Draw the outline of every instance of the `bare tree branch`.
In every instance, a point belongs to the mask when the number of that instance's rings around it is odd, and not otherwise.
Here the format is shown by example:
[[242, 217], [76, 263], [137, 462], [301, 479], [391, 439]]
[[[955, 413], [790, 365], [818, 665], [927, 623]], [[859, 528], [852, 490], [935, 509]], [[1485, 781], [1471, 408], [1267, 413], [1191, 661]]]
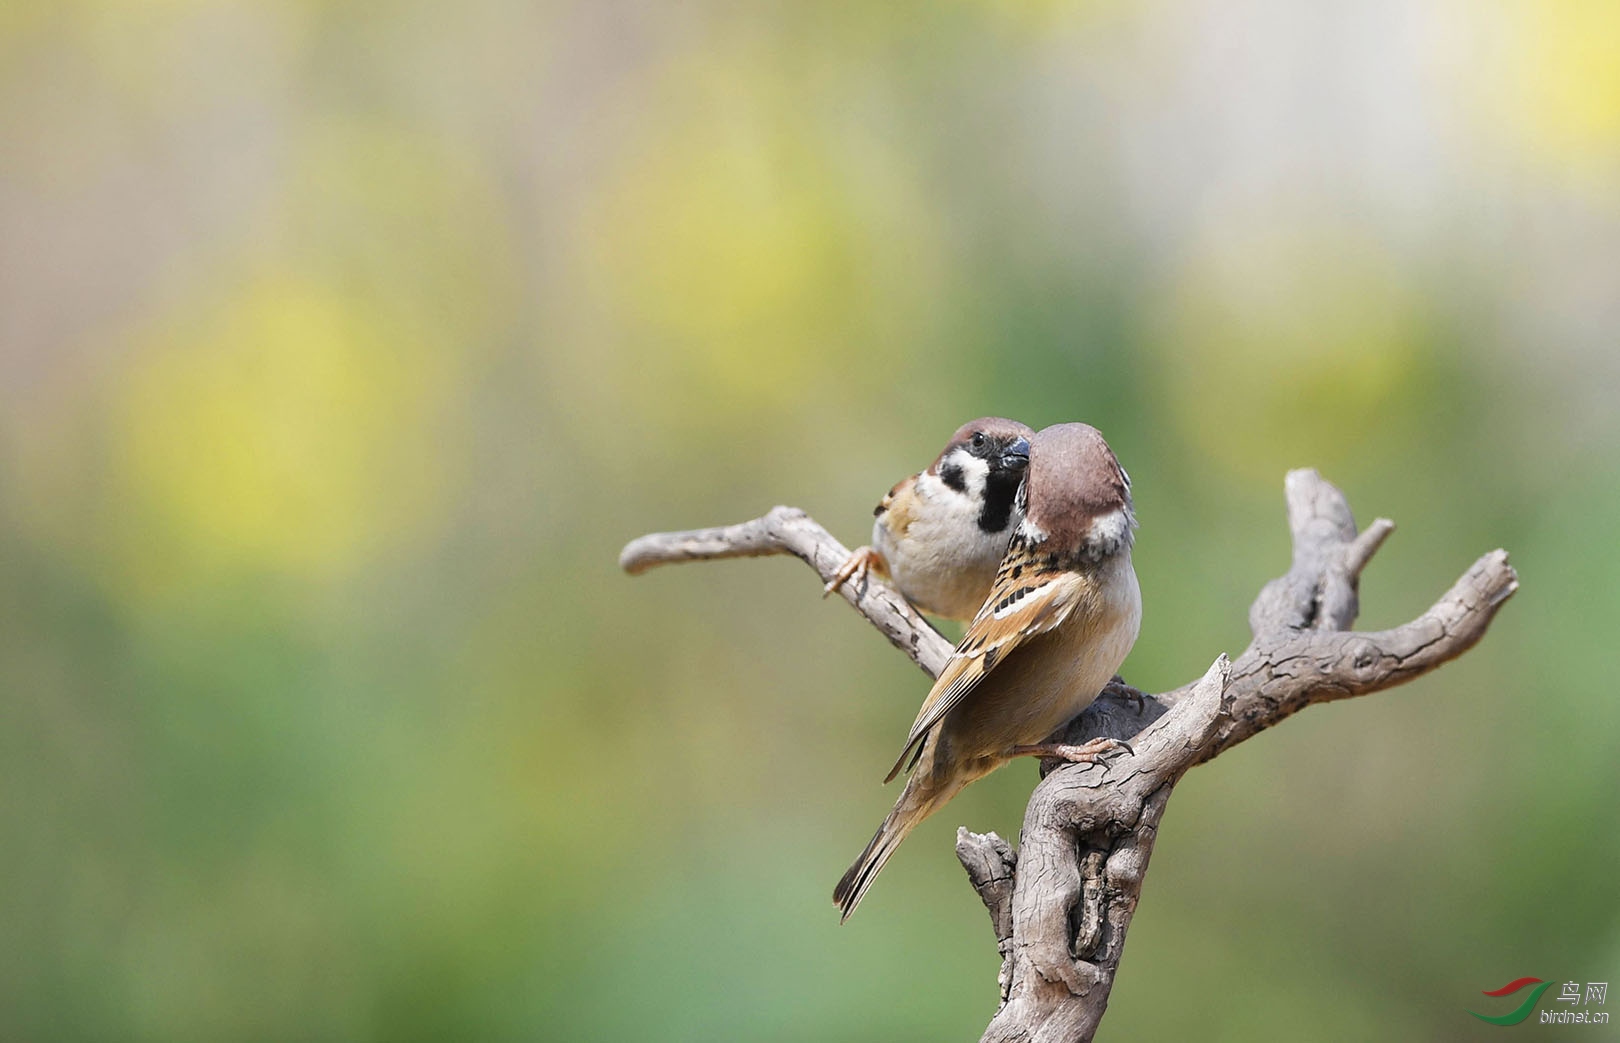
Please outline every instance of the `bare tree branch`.
[[[691, 561], [790, 554], [808, 563], [826, 584], [849, 555], [849, 550], [798, 507], [777, 506], [760, 518], [732, 526], [646, 535], [632, 541], [620, 553], [619, 566], [634, 576], [659, 565]], [[931, 677], [937, 676], [952, 651], [952, 646], [899, 592], [869, 577], [859, 583], [844, 583], [838, 593]]]
[[[1130, 740], [1136, 753], [1093, 764], [1048, 764], [1027, 805], [1018, 853], [998, 836], [958, 830], [957, 854], [989, 912], [1003, 961], [999, 978], [1002, 1005], [983, 1036], [984, 1041], [1091, 1041], [1104, 1013], [1162, 816], [1172, 790], [1186, 771], [1312, 704], [1363, 695], [1402, 684], [1466, 652], [1483, 636], [1497, 610], [1517, 589], [1517, 577], [1501, 549], [1484, 555], [1426, 612], [1402, 626], [1379, 632], [1350, 632], [1359, 610], [1359, 575], [1395, 526], [1380, 518], [1359, 535], [1344, 495], [1312, 469], [1288, 474], [1286, 493], [1294, 556], [1288, 573], [1264, 585], [1249, 612], [1253, 641], [1234, 662], [1221, 655], [1200, 680], [1159, 696], [1143, 695], [1116, 678], [1098, 699], [1053, 739], [1072, 744], [1103, 736]], [[642, 537], [624, 548], [620, 564], [632, 574], [668, 562], [786, 553], [799, 556], [827, 581], [848, 551], [801, 511], [779, 506], [761, 519], [731, 527]], [[870, 581], [844, 598], [931, 675], [937, 675], [951, 648], [896, 592]]]

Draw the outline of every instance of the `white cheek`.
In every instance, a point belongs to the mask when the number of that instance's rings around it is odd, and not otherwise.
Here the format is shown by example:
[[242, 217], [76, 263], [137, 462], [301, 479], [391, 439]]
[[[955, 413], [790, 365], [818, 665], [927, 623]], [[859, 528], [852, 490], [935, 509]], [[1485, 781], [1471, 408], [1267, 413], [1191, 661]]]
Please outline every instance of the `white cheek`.
[[990, 465], [977, 457], [970, 457], [962, 463], [962, 483], [967, 485], [967, 495], [976, 500], [981, 499], [985, 496], [985, 488], [990, 482]]
[[1089, 539], [1095, 544], [1102, 546], [1116, 545], [1126, 540], [1130, 533], [1132, 520], [1128, 512], [1122, 508], [1097, 518], [1093, 522]]
[[961, 472], [963, 489], [959, 491], [947, 485], [938, 475], [925, 472], [918, 476], [916, 487], [919, 496], [927, 502], [971, 512], [976, 517], [987, 483], [989, 467], [986, 461], [973, 457], [964, 451], [958, 450], [941, 463], [940, 469], [955, 468]]
[[952, 462], [960, 468], [963, 474], [966, 495], [975, 500], [981, 499], [987, 485], [989, 465], [985, 460], [960, 451], [953, 455]]

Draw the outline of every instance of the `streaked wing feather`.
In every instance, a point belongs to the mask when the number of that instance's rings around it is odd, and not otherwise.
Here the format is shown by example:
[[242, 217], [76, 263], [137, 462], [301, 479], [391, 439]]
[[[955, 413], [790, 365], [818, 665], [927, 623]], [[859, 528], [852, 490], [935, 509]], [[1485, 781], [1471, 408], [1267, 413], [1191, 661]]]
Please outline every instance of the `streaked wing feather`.
[[916, 475], [912, 475], [896, 483], [882, 498], [873, 511], [874, 517], [879, 516], [892, 508], [898, 495], [908, 486], [916, 481]]
[[1086, 583], [1074, 572], [1036, 568], [1039, 556], [1021, 549], [1011, 553], [1003, 562], [988, 598], [936, 680], [913, 725], [899, 758], [885, 781], [892, 780], [929, 731], [966, 698], [990, 671], [1027, 639], [1049, 631], [1064, 622], [1079, 601]]

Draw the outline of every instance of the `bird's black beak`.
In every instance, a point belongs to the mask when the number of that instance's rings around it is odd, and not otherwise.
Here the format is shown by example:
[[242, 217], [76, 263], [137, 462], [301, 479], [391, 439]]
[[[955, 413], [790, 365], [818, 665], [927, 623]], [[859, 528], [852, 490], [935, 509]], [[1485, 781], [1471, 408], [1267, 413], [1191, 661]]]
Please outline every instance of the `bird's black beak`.
[[1030, 443], [1025, 437], [1019, 437], [1003, 449], [999, 461], [1000, 468], [1009, 471], [1023, 471], [1027, 466], [1029, 461]]

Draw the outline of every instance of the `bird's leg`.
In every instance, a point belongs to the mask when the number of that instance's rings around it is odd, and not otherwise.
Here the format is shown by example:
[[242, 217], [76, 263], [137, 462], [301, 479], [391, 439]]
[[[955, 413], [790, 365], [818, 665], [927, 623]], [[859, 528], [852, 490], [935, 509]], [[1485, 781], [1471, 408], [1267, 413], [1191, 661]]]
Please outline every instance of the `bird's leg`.
[[870, 546], [863, 546], [851, 552], [824, 587], [824, 597], [836, 592], [847, 582], [854, 578], [858, 583], [864, 583], [869, 570], [874, 569], [881, 571], [887, 566], [881, 554]]
[[1106, 753], [1122, 751], [1134, 755], [1134, 749], [1125, 742], [1110, 738], [1095, 738], [1081, 745], [1050, 743], [1013, 746], [1011, 756], [1031, 756], [1056, 759], [1074, 763], [1095, 763], [1102, 759]]

